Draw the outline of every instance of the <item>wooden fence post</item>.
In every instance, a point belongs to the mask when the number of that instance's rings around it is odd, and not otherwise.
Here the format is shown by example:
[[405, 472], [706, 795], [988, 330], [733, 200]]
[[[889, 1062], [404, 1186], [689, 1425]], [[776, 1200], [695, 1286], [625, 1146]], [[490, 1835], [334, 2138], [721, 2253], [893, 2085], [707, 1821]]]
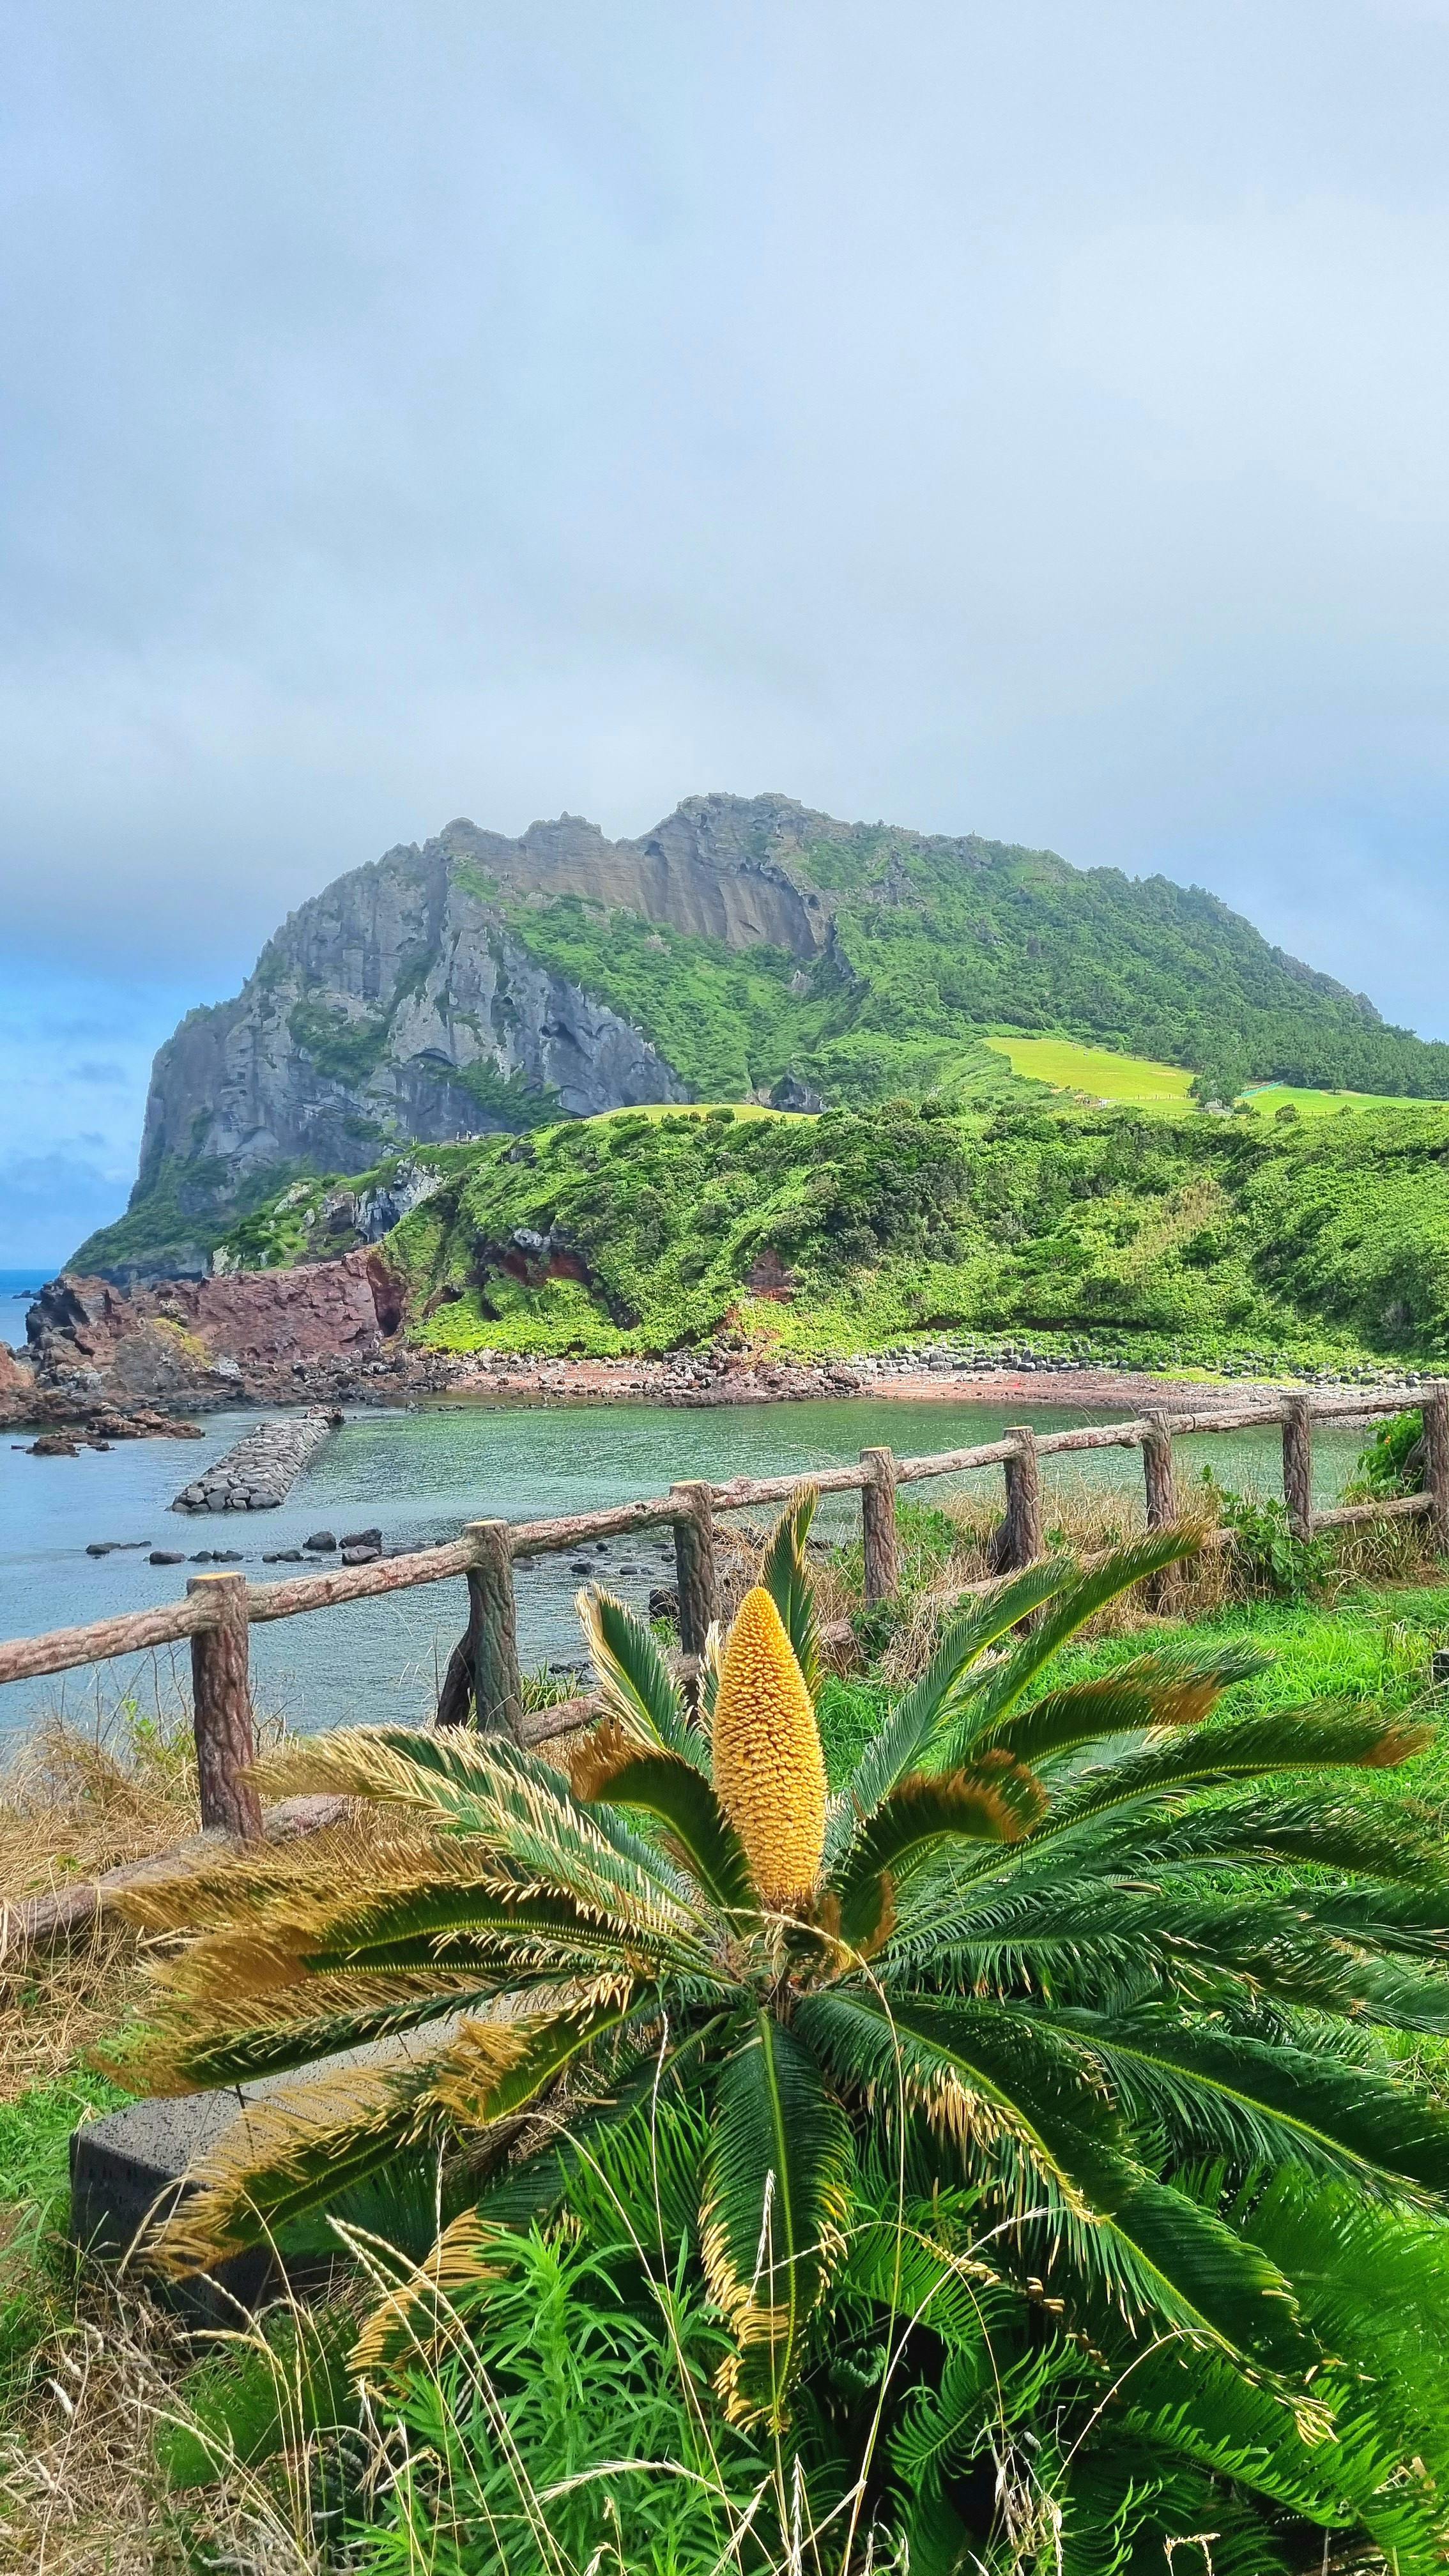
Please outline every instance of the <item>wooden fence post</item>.
[[1312, 1537], [1313, 1524], [1311, 1400], [1307, 1395], [1295, 1394], [1287, 1398], [1282, 1428], [1283, 1488], [1290, 1530], [1295, 1539], [1306, 1542]]
[[[1178, 1516], [1170, 1418], [1158, 1411], [1148, 1417], [1149, 1425], [1142, 1442], [1145, 1491], [1145, 1518], [1148, 1533], [1172, 1526]], [[1172, 1569], [1166, 1569], [1151, 1578], [1147, 1591], [1152, 1610], [1161, 1610], [1166, 1604], [1171, 1589]]]
[[685, 1654], [699, 1656], [704, 1650], [709, 1628], [719, 1613], [714, 1547], [713, 1494], [709, 1482], [695, 1480], [671, 1484], [670, 1497], [677, 1508], [673, 1522], [678, 1593], [680, 1650]]
[[1027, 1567], [1044, 1552], [1042, 1493], [1035, 1432], [1031, 1426], [1011, 1426], [1003, 1436], [1016, 1444], [1014, 1455], [1004, 1462], [1006, 1505], [1002, 1559], [1004, 1571]]
[[486, 1520], [467, 1524], [464, 1534], [474, 1546], [474, 1563], [467, 1575], [470, 1602], [469, 1633], [472, 1642], [475, 1725], [480, 1732], [505, 1732], [522, 1742], [522, 1695], [518, 1660], [510, 1526], [504, 1521]]
[[861, 1490], [864, 1570], [864, 1600], [869, 1605], [893, 1596], [899, 1585], [898, 1539], [896, 1501], [896, 1461], [889, 1447], [862, 1449], [859, 1460], [869, 1473]]
[[1148, 1417], [1150, 1426], [1142, 1441], [1146, 1506], [1146, 1525], [1149, 1532], [1171, 1526], [1178, 1517], [1170, 1418], [1159, 1412]]
[[262, 1830], [260, 1802], [255, 1788], [243, 1776], [255, 1758], [253, 1715], [249, 1685], [249, 1648], [246, 1577], [240, 1574], [214, 1574], [188, 1578], [187, 1593], [215, 1603], [216, 1623], [194, 1633], [191, 1642], [194, 1732], [197, 1758], [200, 1816], [203, 1829], [218, 1827], [243, 1841], [259, 1840]]
[[1435, 1379], [1423, 1389], [1422, 1412], [1424, 1447], [1424, 1488], [1431, 1498], [1430, 1527], [1437, 1553], [1449, 1556], [1449, 1380]]
[[473, 1706], [477, 1623], [475, 1598], [470, 1584], [468, 1592], [468, 1621], [463, 1635], [452, 1649], [441, 1684], [433, 1724], [440, 1729], [468, 1723]]

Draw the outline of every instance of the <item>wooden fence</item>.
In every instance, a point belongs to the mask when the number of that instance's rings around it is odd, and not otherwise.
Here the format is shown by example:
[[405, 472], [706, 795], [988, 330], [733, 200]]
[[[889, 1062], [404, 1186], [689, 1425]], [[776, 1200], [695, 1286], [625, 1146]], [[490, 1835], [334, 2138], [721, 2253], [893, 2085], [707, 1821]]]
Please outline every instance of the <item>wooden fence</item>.
[[784, 1502], [807, 1480], [826, 1493], [860, 1492], [866, 1601], [887, 1598], [898, 1582], [896, 1495], [900, 1486], [999, 1465], [1004, 1472], [1005, 1514], [997, 1555], [1004, 1571], [1025, 1568], [1043, 1555], [1042, 1456], [1138, 1446], [1143, 1454], [1147, 1526], [1165, 1527], [1178, 1513], [1172, 1448], [1175, 1437], [1281, 1424], [1285, 1505], [1295, 1537], [1400, 1517], [1428, 1516], [1438, 1552], [1449, 1557], [1449, 1380], [1436, 1380], [1421, 1390], [1425, 1439], [1424, 1490], [1410, 1495], [1315, 1512], [1312, 1505], [1313, 1422], [1402, 1411], [1404, 1397], [1314, 1399], [1305, 1393], [1210, 1414], [1156, 1413], [1124, 1422], [1040, 1435], [1025, 1425], [977, 1447], [899, 1459], [887, 1448], [867, 1448], [856, 1465], [824, 1469], [811, 1476], [680, 1482], [661, 1495], [567, 1517], [513, 1523], [487, 1518], [466, 1525], [456, 1540], [418, 1552], [257, 1585], [238, 1572], [190, 1578], [184, 1599], [168, 1606], [0, 1644], [0, 1683], [31, 1678], [190, 1639], [202, 1824], [250, 1840], [262, 1830], [257, 1797], [245, 1775], [254, 1753], [247, 1642], [250, 1626], [438, 1581], [464, 1577], [470, 1601], [465, 1649], [478, 1725], [523, 1735], [513, 1568], [521, 1560], [666, 1525], [674, 1531], [681, 1651], [697, 1656], [716, 1613], [715, 1520], [723, 1512]]

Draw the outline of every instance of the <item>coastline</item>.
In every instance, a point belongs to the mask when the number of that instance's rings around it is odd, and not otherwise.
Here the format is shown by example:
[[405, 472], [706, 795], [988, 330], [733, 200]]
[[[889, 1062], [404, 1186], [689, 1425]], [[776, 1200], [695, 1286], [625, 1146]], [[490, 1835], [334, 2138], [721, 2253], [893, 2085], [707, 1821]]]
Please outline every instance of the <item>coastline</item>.
[[30, 1307], [23, 1350], [0, 1343], [0, 1427], [97, 1444], [177, 1435], [189, 1417], [239, 1407], [280, 1411], [479, 1401], [637, 1403], [683, 1408], [766, 1404], [866, 1394], [905, 1400], [967, 1400], [1144, 1411], [1199, 1406], [1208, 1389], [1246, 1403], [1296, 1388], [1334, 1395], [1398, 1392], [1412, 1404], [1422, 1373], [1364, 1359], [1338, 1369], [1271, 1365], [1265, 1353], [1176, 1374], [1034, 1349], [1023, 1335], [1000, 1351], [940, 1342], [839, 1358], [793, 1358], [736, 1330], [721, 1330], [710, 1343], [653, 1357], [538, 1357], [495, 1350], [450, 1351], [406, 1341], [401, 1296], [383, 1281], [374, 1255], [349, 1255], [328, 1263], [122, 1292], [105, 1282], [61, 1274]]
[[[1021, 1401], [1024, 1406], [1124, 1411], [1200, 1409], [1205, 1393], [1249, 1403], [1303, 1389], [1303, 1380], [1287, 1377], [1177, 1377], [1103, 1366], [982, 1368], [981, 1364], [902, 1366], [866, 1359], [758, 1368], [742, 1355], [684, 1354], [658, 1360], [506, 1359], [491, 1354], [484, 1365], [459, 1368], [446, 1385], [428, 1389], [434, 1400], [468, 1403], [504, 1398], [514, 1402], [587, 1401], [604, 1404], [653, 1403], [682, 1409], [865, 1396], [906, 1402]], [[1377, 1394], [1402, 1387], [1406, 1405], [1414, 1402], [1417, 1381], [1386, 1369], [1371, 1381], [1319, 1380], [1316, 1391], [1341, 1397], [1362, 1393], [1366, 1404]]]

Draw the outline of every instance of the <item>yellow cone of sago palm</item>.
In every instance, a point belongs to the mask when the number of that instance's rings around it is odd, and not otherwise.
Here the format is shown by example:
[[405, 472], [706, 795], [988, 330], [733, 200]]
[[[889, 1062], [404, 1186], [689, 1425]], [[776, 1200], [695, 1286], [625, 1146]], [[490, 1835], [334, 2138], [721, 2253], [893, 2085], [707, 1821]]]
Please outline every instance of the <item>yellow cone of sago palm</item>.
[[759, 1896], [767, 1905], [788, 1909], [809, 1896], [823, 1856], [827, 1787], [821, 1744], [811, 1699], [776, 1604], [768, 1591], [758, 1585], [746, 1595], [725, 1643], [713, 1722], [715, 1790], [743, 1845]]

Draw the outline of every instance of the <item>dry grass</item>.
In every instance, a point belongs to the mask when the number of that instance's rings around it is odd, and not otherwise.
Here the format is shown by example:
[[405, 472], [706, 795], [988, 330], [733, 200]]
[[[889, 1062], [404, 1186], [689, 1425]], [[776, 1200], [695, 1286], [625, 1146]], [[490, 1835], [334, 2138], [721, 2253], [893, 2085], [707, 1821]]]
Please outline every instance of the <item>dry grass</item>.
[[[994, 1579], [989, 1549], [1000, 1520], [999, 1509], [964, 1494], [950, 1494], [933, 1507], [930, 1535], [913, 1539], [905, 1522], [903, 1613], [879, 1660], [880, 1677], [891, 1687], [904, 1687], [923, 1670], [964, 1591]], [[1145, 1586], [1122, 1596], [1085, 1627], [1083, 1638], [1136, 1633], [1163, 1617], [1178, 1620], [1207, 1617], [1233, 1596], [1231, 1551], [1212, 1546], [1165, 1577], [1150, 1600]], [[1143, 1535], [1143, 1512], [1133, 1499], [1083, 1483], [1053, 1495], [1046, 1533], [1047, 1546], [1085, 1560]], [[942, 1557], [938, 1534], [943, 1520], [953, 1533]], [[1193, 1520], [1206, 1529], [1212, 1525], [1198, 1505]]]
[[[0, 2576], [181, 2576], [197, 2567], [155, 2464], [156, 2423], [184, 2411], [177, 2392], [198, 2348], [165, 2313], [97, 2267], [73, 2273], [41, 2207], [0, 2204], [0, 2328], [19, 2305], [26, 2311], [21, 2347], [0, 2350], [11, 2381], [9, 2406], [0, 2415]], [[130, 1695], [78, 1717], [53, 1710], [0, 1776], [0, 1889], [10, 1898], [41, 1892], [165, 1850], [198, 1831], [190, 1710], [180, 1689], [161, 1681], [143, 1707]], [[88, 1939], [32, 1954], [0, 1974], [0, 2103], [56, 2082], [114, 2034], [134, 2010], [145, 1980], [144, 1947], [128, 1929], [108, 1924]], [[312, 2576], [320, 2561], [309, 2538], [267, 2487], [240, 2474], [207, 2497], [213, 2563], [255, 2576]]]
[[[55, 1712], [43, 1720], [0, 1777], [0, 1895], [11, 1901], [93, 1877], [126, 1862], [160, 1853], [199, 1830], [190, 1712], [177, 1693], [164, 1698], [159, 1688], [144, 1712], [130, 1696], [82, 1723]], [[0, 1971], [0, 2101], [55, 2077], [127, 2016], [139, 1977], [135, 1936], [108, 1921], [85, 1939], [31, 1955]]]
[[197, 1830], [197, 1792], [189, 1706], [179, 1693], [157, 1689], [152, 1705], [143, 1708], [133, 1696], [97, 1706], [94, 1716], [83, 1720], [57, 1710], [44, 1717], [0, 1776], [0, 1890], [10, 1897], [39, 1893], [78, 1877], [95, 1876], [128, 1860], [144, 1858]]
[[1385, 1521], [1333, 1534], [1336, 1539], [1332, 1589], [1337, 1590], [1361, 1585], [1390, 1586], [1397, 1584], [1441, 1585], [1444, 1580], [1444, 1563], [1437, 1553], [1426, 1517]]
[[102, 2278], [81, 2284], [82, 2315], [66, 2316], [58, 2306], [51, 2331], [34, 2353], [31, 2386], [0, 2430], [0, 2569], [4, 2576], [164, 2576], [187, 2567], [154, 2467], [153, 2426], [174, 2404], [174, 2390], [188, 2359], [181, 2340], [149, 2302], [123, 2300]]
[[[157, 2433], [196, 2422], [187, 2401], [186, 2380], [209, 2348], [158, 2307], [97, 2270], [82, 2276], [72, 2313], [57, 2307], [51, 2332], [37, 2354], [29, 2392], [0, 2426], [0, 2576], [194, 2576], [201, 2565], [231, 2571], [233, 2576], [320, 2576], [325, 2553], [313, 2510], [313, 2445], [302, 2432], [265, 2471], [230, 2462], [205, 2489], [171, 2494], [157, 2455]], [[240, 2340], [263, 2355], [269, 2348], [257, 2322], [242, 2316], [225, 2346]]]

